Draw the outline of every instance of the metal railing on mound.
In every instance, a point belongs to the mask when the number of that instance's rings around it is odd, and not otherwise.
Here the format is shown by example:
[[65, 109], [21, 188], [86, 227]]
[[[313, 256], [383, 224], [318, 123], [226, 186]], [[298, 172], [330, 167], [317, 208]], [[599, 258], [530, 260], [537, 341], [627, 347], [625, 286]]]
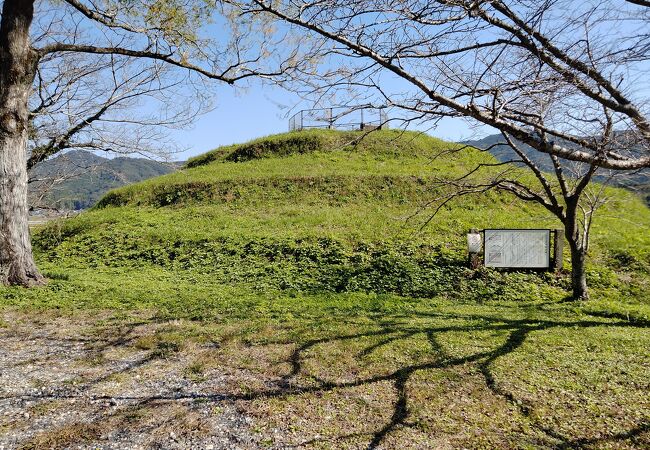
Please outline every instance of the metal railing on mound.
[[363, 130], [384, 129], [388, 129], [388, 120], [386, 112], [383, 108], [353, 107], [346, 108], [342, 107], [334, 107], [336, 108], [307, 109], [299, 111], [289, 118], [289, 131], [296, 131], [308, 129], [328, 129], [351, 130]]

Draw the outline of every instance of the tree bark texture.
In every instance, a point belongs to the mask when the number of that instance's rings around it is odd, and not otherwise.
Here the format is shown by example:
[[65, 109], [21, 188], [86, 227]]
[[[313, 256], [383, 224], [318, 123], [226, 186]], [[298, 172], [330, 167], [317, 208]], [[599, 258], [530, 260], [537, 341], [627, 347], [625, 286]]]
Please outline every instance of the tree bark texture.
[[0, 281], [4, 284], [30, 286], [43, 284], [45, 280], [38, 270], [33, 258], [28, 222], [27, 188], [28, 184], [26, 163], [27, 159], [28, 125], [29, 116], [28, 103], [39, 55], [31, 48], [29, 32], [34, 10], [33, 0], [4, 0], [0, 29]]
[[572, 295], [574, 300], [588, 300], [588, 289], [586, 279], [585, 265], [586, 257], [586, 249], [580, 238], [580, 231], [577, 220], [577, 199], [572, 198], [567, 201], [566, 218], [564, 219], [565, 233], [570, 250], [571, 262], [571, 273]]
[[572, 270], [571, 274], [573, 298], [576, 300], [588, 300], [588, 292], [586, 280], [585, 265], [586, 256], [584, 251], [580, 248], [571, 248], [571, 256]]

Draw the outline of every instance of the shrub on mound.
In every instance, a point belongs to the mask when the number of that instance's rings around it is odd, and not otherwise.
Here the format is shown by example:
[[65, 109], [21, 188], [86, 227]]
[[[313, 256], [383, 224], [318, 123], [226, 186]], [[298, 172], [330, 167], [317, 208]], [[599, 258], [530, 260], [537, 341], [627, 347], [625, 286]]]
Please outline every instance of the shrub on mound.
[[323, 136], [319, 133], [301, 133], [295, 132], [272, 138], [259, 139], [245, 144], [219, 148], [188, 160], [185, 168], [193, 168], [209, 164], [215, 161], [225, 161], [240, 162], [269, 157], [280, 157], [295, 154], [299, 154], [320, 151], [325, 149]]

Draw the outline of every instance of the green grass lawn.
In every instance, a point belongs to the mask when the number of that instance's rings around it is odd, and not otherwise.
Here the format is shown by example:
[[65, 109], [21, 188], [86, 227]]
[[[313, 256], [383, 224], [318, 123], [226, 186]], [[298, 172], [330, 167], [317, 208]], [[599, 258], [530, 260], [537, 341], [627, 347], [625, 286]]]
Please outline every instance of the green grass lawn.
[[[486, 156], [469, 150], [435, 157], [452, 146], [423, 135], [382, 131], [356, 143], [357, 133], [315, 132], [286, 134], [213, 151], [190, 162], [184, 171], [113, 191], [95, 209], [70, 220], [52, 223], [34, 232], [38, 261], [51, 283], [40, 289], [1, 288], [0, 295], [7, 330], [16, 317], [28, 322], [64, 321], [93, 346], [101, 341], [120, 342], [119, 352], [146, 352], [143, 364], [111, 377], [111, 390], [139, 379], [160, 379], [159, 364], [173, 366], [173, 375], [191, 381], [196, 402], [231, 403], [254, 419], [252, 426], [260, 447], [353, 448], [640, 448], [650, 446], [650, 235], [650, 211], [633, 194], [610, 188], [610, 200], [597, 215], [588, 273], [593, 298], [586, 302], [569, 302], [567, 274], [472, 271], [465, 267], [464, 233], [471, 227], [557, 227], [557, 222], [540, 208], [497, 194], [458, 200], [422, 229], [431, 211], [421, 207], [443, 192], [436, 180], [457, 175]], [[116, 350], [103, 347], [96, 359], [78, 364], [101, 366]], [[32, 445], [55, 442], [60, 428], [35, 436]], [[91, 438], [78, 437], [66, 446], [101, 438], [100, 426]], [[209, 383], [226, 373], [225, 382], [216, 390]], [[125, 329], [133, 331], [127, 340], [120, 337]]]
[[[647, 289], [642, 296], [614, 301], [596, 290], [593, 301], [580, 304], [566, 301], [560, 288], [541, 287], [524, 275], [501, 281], [523, 286], [502, 294], [519, 299], [502, 301], [498, 295], [441, 295], [427, 299], [370, 293], [303, 293], [245, 284], [224, 284], [209, 274], [150, 268], [134, 270], [104, 269], [67, 269], [42, 290], [4, 292], [5, 311], [33, 320], [61, 320], [84, 324], [88, 342], [120, 341], [120, 333], [130, 326], [145, 327], [119, 351], [147, 350], [151, 362], [132, 371], [141, 379], [157, 378], [156, 360], [172, 361], [183, 375], [198, 383], [209, 380], [214, 372], [238, 373], [220, 391], [193, 389], [194, 393], [205, 402], [234, 402], [240, 410], [255, 418], [255, 432], [265, 446], [302, 445], [308, 448], [364, 448], [372, 443], [382, 448], [462, 447], [467, 448], [642, 448], [649, 443], [650, 342]], [[131, 382], [130, 371], [120, 373], [119, 383]], [[115, 350], [108, 346], [100, 352], [100, 360]]]

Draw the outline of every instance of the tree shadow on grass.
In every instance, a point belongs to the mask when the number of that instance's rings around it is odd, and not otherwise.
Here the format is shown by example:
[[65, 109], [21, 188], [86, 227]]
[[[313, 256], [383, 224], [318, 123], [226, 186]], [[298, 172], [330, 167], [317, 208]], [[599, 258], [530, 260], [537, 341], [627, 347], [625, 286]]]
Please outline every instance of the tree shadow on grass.
[[[502, 317], [474, 314], [457, 315], [438, 313], [417, 313], [402, 317], [410, 319], [465, 320], [470, 324], [443, 326], [433, 326], [429, 324], [411, 325], [400, 322], [398, 318], [387, 321], [382, 318], [380, 328], [363, 332], [333, 335], [306, 341], [297, 346], [285, 361], [291, 369], [275, 383], [266, 388], [244, 393], [192, 393], [176, 392], [169, 394], [142, 396], [92, 396], [93, 400], [122, 400], [136, 402], [134, 407], [141, 408], [161, 402], [173, 402], [181, 400], [198, 400], [214, 402], [283, 398], [295, 395], [326, 392], [334, 390], [370, 385], [382, 382], [391, 382], [395, 397], [390, 418], [383, 426], [368, 436], [368, 449], [378, 448], [397, 428], [411, 426], [408, 422], [410, 415], [407, 386], [416, 372], [431, 369], [448, 369], [470, 363], [476, 366], [484, 381], [485, 387], [496, 396], [510, 403], [526, 421], [545, 436], [546, 446], [560, 448], [578, 448], [592, 446], [602, 442], [613, 443], [632, 439], [649, 431], [649, 424], [643, 421], [627, 431], [592, 438], [568, 436], [535, 420], [532, 414], [534, 407], [500, 385], [496, 379], [493, 367], [495, 362], [519, 349], [533, 332], [564, 328], [577, 330], [598, 327], [616, 327], [649, 328], [650, 323], [644, 320], [611, 322], [612, 317], [603, 317], [609, 320], [569, 320], [563, 321], [524, 319], [507, 319]], [[304, 365], [307, 352], [320, 345], [370, 338], [377, 340], [358, 352], [357, 357], [362, 359], [384, 347], [423, 333], [429, 344], [433, 358], [425, 362], [403, 365], [392, 372], [343, 382], [332, 381], [309, 374]], [[506, 340], [497, 347], [459, 357], [450, 356], [438, 337], [447, 332], [507, 332]], [[55, 392], [37, 397], [43, 399], [69, 398], [77, 399], [82, 397], [95, 386], [118, 374], [127, 374], [164, 356], [153, 351], [138, 360], [88, 381], [73, 393]], [[114, 345], [127, 345], [132, 342], [131, 330], [127, 328], [114, 339], [105, 342], [97, 348], [102, 352]], [[112, 426], [128, 425], [126, 419], [118, 417], [123, 411], [105, 415], [106, 420], [112, 418]], [[300, 376], [307, 376], [316, 384], [300, 385]], [[285, 340], [277, 343], [290, 345], [294, 342]], [[350, 436], [357, 436], [364, 433], [354, 433]]]
[[[259, 393], [264, 397], [281, 396], [353, 387], [385, 381], [392, 381], [396, 397], [390, 420], [372, 435], [367, 449], [377, 448], [392, 431], [401, 426], [408, 426], [407, 421], [409, 416], [408, 397], [406, 386], [413, 374], [421, 370], [450, 368], [468, 363], [475, 363], [484, 379], [486, 387], [495, 395], [504, 399], [511, 404], [536, 428], [546, 435], [551, 445], [560, 448], [580, 448], [603, 442], [613, 442], [631, 439], [648, 431], [649, 424], [644, 422], [627, 431], [603, 436], [598, 438], [577, 438], [568, 436], [534, 421], [531, 416], [533, 408], [499, 385], [496, 380], [492, 367], [495, 361], [519, 349], [532, 332], [541, 331], [557, 328], [580, 329], [595, 327], [616, 327], [649, 328], [650, 323], [644, 320], [611, 322], [585, 320], [579, 321], [522, 320], [510, 320], [478, 315], [463, 315], [464, 318], [484, 323], [466, 326], [401, 328], [397, 327], [387, 327], [377, 331], [310, 340], [295, 349], [290, 358], [292, 368], [289, 374], [284, 377], [285, 387], [288, 379], [298, 376], [303, 371], [302, 366], [303, 354], [318, 344], [369, 337], [387, 336], [364, 348], [358, 355], [362, 357], [369, 355], [378, 349], [399, 340], [425, 333], [431, 345], [432, 350], [438, 357], [435, 361], [402, 367], [389, 374], [362, 379], [349, 382], [337, 383], [311, 376], [320, 383], [315, 387], [295, 388], [287, 392], [280, 390]], [[505, 331], [509, 333], [504, 343], [493, 350], [481, 352], [458, 358], [448, 356], [436, 335], [451, 331]], [[442, 319], [446, 315], [437, 313], [429, 314], [419, 314]], [[258, 394], [250, 394], [247, 399], [257, 398]], [[455, 319], [459, 316], [446, 316]]]

